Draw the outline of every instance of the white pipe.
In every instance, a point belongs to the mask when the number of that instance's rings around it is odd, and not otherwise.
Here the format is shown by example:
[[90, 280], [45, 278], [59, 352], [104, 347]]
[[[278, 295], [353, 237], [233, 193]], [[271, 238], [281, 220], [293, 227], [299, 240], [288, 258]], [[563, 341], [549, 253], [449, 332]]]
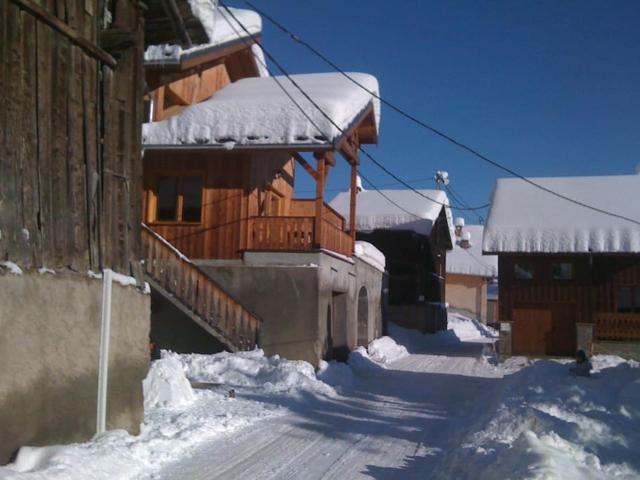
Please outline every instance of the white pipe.
[[108, 385], [108, 370], [109, 352], [111, 317], [112, 291], [112, 270], [108, 269], [103, 269], [103, 276], [102, 315], [101, 322], [100, 354], [99, 359], [98, 393], [97, 402], [97, 422], [96, 433], [99, 434], [106, 431], [107, 387]]

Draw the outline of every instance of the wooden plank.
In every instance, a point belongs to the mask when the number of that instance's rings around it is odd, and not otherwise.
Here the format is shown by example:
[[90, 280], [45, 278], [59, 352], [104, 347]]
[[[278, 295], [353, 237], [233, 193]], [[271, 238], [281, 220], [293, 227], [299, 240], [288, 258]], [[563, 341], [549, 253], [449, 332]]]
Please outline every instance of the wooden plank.
[[7, 257], [18, 261], [22, 259], [22, 248], [19, 235], [21, 230], [20, 219], [21, 197], [19, 189], [19, 173], [18, 169], [20, 150], [19, 141], [21, 137], [20, 128], [23, 108], [21, 90], [22, 49], [23, 37], [22, 24], [19, 10], [12, 5], [6, 5], [6, 17], [1, 19], [6, 22], [6, 42], [5, 63], [2, 68], [5, 72], [5, 92], [12, 92], [6, 96], [7, 103], [3, 105], [4, 115], [3, 129], [5, 151], [0, 160], [0, 217], [3, 221], [2, 228], [3, 259]]
[[72, 42], [82, 48], [86, 53], [103, 62], [111, 68], [115, 68], [117, 63], [113, 57], [93, 43], [85, 38], [77, 31], [47, 11], [31, 0], [9, 0], [21, 8], [27, 11], [38, 19], [66, 37]]
[[356, 164], [352, 162], [351, 167], [350, 197], [350, 205], [349, 228], [350, 234], [353, 241], [355, 242], [356, 236], [356, 199], [357, 169]]
[[317, 161], [317, 168], [316, 189], [315, 220], [315, 226], [314, 230], [315, 234], [314, 242], [315, 248], [321, 248], [322, 234], [323, 227], [322, 214], [324, 202], [324, 184], [325, 178], [324, 174], [325, 168], [325, 158], [324, 153], [315, 154]]
[[24, 267], [37, 266], [42, 266], [40, 229], [38, 224], [39, 202], [38, 185], [36, 181], [38, 173], [37, 168], [38, 137], [34, 126], [37, 122], [37, 92], [36, 83], [37, 79], [36, 52], [36, 20], [30, 15], [21, 11], [21, 20], [23, 24], [23, 49], [22, 88], [20, 94], [23, 98], [23, 109], [21, 113], [22, 122], [20, 128], [22, 133], [21, 150], [19, 157], [21, 162], [20, 168], [21, 214], [21, 225], [25, 234], [22, 239], [24, 247], [21, 262]]

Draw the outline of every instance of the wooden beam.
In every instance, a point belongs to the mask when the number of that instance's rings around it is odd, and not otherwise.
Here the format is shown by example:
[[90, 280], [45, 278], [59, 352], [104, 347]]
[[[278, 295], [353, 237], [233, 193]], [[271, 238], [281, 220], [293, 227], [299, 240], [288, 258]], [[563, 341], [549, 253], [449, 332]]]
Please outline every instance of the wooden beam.
[[20, 8], [27, 11], [32, 15], [58, 32], [64, 35], [73, 43], [81, 48], [88, 54], [96, 59], [101, 61], [111, 68], [115, 68], [117, 64], [116, 60], [108, 53], [83, 37], [74, 29], [38, 5], [32, 0], [9, 0]]
[[357, 165], [359, 164], [359, 139], [358, 132], [355, 130], [348, 135], [343, 138], [339, 145], [339, 150], [349, 163]]
[[175, 33], [181, 43], [183, 48], [191, 48], [193, 45], [185, 26], [184, 22], [177, 6], [174, 0], [159, 0], [168, 17]]
[[356, 230], [355, 226], [356, 222], [356, 201], [357, 167], [353, 162], [351, 165], [351, 172], [350, 195], [350, 211], [349, 220], [350, 236], [355, 243], [356, 237]]
[[325, 160], [327, 164], [331, 166], [335, 166], [336, 164], [335, 153], [332, 151], [326, 151], [324, 154]]
[[310, 164], [297, 152], [291, 152], [292, 157], [315, 179], [317, 180], [318, 176], [317, 172], [316, 172]]
[[322, 233], [323, 227], [323, 220], [322, 216], [324, 205], [324, 194], [325, 172], [325, 152], [318, 152], [313, 154], [317, 160], [316, 194], [315, 211], [314, 245], [315, 248], [321, 248]]

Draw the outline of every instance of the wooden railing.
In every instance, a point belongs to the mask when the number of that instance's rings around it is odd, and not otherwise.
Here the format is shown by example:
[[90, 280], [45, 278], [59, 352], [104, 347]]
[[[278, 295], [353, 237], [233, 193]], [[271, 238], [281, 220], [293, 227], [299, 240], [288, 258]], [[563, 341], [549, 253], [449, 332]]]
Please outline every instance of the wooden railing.
[[336, 252], [346, 256], [353, 256], [354, 244], [350, 235], [327, 220], [324, 220], [324, 223], [321, 236], [321, 248], [322, 248]]
[[249, 219], [249, 235], [248, 248], [254, 250], [275, 250], [305, 251], [313, 249], [314, 235], [314, 217], [253, 217]]
[[208, 325], [217, 338], [232, 350], [246, 350], [256, 346], [262, 322], [257, 316], [250, 312], [228, 294], [214, 281], [159, 235], [143, 224], [142, 235], [145, 271], [150, 283], [179, 302], [182, 307]]
[[594, 336], [596, 340], [625, 341], [640, 341], [640, 314], [636, 313], [594, 313]]
[[[311, 217], [315, 216], [315, 199], [294, 199], [291, 201], [290, 216], [295, 217]], [[326, 203], [323, 203], [323, 210], [322, 215], [323, 219], [338, 228], [344, 231], [345, 219], [339, 213]]]
[[350, 236], [341, 229], [328, 220], [324, 220], [323, 227], [320, 239], [315, 239], [315, 218], [311, 216], [299, 217], [294, 216], [286, 217], [250, 217], [249, 222], [248, 250], [285, 251], [310, 251], [317, 247], [326, 249], [350, 257], [353, 253], [353, 242]]

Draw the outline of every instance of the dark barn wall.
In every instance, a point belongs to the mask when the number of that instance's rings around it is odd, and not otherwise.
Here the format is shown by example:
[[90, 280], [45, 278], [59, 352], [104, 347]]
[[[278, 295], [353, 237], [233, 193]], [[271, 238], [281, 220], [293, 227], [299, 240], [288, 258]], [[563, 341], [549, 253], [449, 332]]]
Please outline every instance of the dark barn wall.
[[68, 267], [81, 272], [106, 266], [128, 274], [140, 259], [140, 234], [141, 190], [140, 131], [142, 103], [142, 57], [143, 25], [137, 1], [118, 0], [115, 5], [115, 18], [110, 28], [129, 31], [131, 40], [125, 47], [111, 51], [112, 56], [100, 47], [99, 4], [97, 0], [59, 0], [55, 2], [35, 2], [31, 0], [2, 0], [0, 7], [0, 116], [0, 259], [11, 259], [26, 267]]

